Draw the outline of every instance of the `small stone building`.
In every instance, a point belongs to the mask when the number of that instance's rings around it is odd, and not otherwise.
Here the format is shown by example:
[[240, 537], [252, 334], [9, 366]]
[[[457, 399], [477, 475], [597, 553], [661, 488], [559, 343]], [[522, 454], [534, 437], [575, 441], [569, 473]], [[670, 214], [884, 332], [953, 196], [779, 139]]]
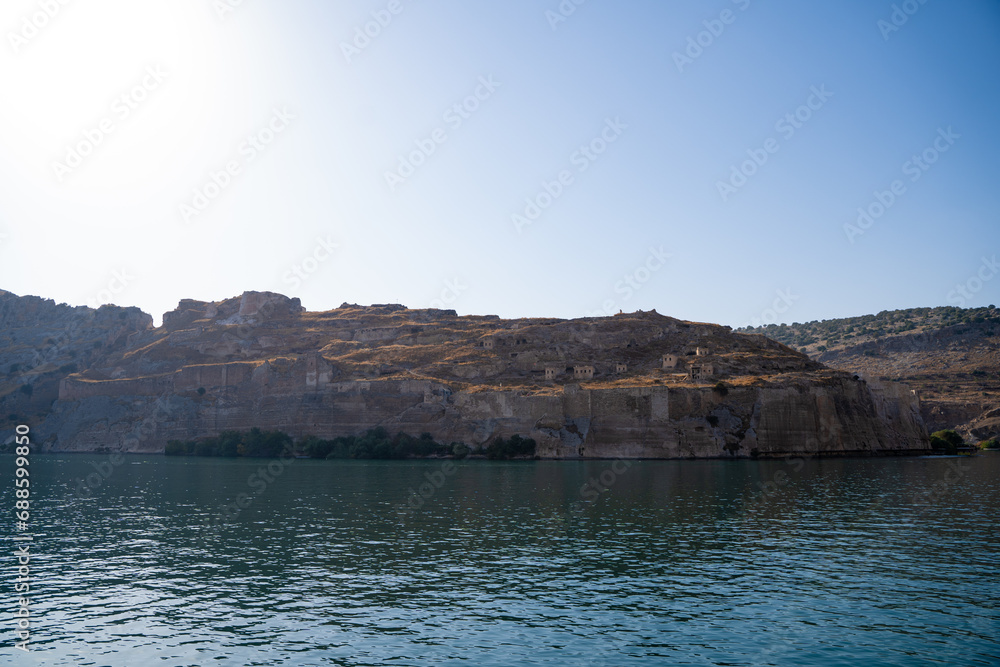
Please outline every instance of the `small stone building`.
[[665, 354], [662, 358], [662, 369], [672, 369], [676, 368], [679, 359], [677, 355], [673, 354]]
[[594, 375], [594, 366], [574, 366], [574, 378], [580, 380], [589, 379], [593, 379]]
[[704, 364], [692, 364], [688, 372], [688, 378], [694, 380], [709, 378], [713, 376], [715, 370], [713, 364], [706, 363]]
[[549, 381], [554, 380], [558, 373], [558, 369], [553, 367], [546, 367], [544, 370], [545, 376], [545, 380]]
[[615, 372], [618, 374], [623, 374], [627, 372], [627, 364], [623, 363], [615, 363]]
[[484, 338], [481, 342], [483, 348], [489, 350], [494, 349], [495, 343], [494, 339], [490, 338]]
[[705, 347], [697, 347], [696, 350], [696, 356], [707, 356], [709, 353], [709, 349]]

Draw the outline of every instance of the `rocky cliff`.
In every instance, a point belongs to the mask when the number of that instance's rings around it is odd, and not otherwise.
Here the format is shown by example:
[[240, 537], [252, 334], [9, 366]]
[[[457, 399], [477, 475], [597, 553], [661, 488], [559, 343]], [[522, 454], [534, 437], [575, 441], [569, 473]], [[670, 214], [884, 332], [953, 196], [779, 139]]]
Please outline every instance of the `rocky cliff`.
[[0, 289], [0, 409], [0, 428], [12, 429], [15, 422], [26, 421], [37, 423], [47, 415], [58, 396], [60, 381], [68, 375], [87, 368], [109, 354], [121, 353], [129, 335], [152, 328], [152, 318], [138, 309], [107, 306], [95, 309], [57, 304], [51, 300], [31, 296], [21, 297]]
[[994, 306], [975, 308], [942, 307], [887, 311], [874, 315], [789, 325], [772, 325], [751, 330], [800, 348], [812, 358], [832, 367], [858, 374], [867, 379], [905, 383], [919, 394], [922, 416], [930, 431], [953, 428], [973, 442], [1000, 436], [1000, 311]]
[[[162, 451], [168, 439], [189, 439], [252, 426], [323, 437], [352, 434], [376, 426], [417, 435], [428, 431], [438, 442], [477, 445], [514, 433], [535, 438], [541, 456], [560, 458], [595, 457], [747, 457], [797, 455], [920, 453], [930, 447], [915, 395], [900, 384], [871, 382], [827, 367], [764, 336], [734, 333], [727, 327], [682, 321], [648, 311], [602, 318], [502, 320], [495, 316], [458, 316], [451, 310], [411, 310], [394, 304], [364, 307], [348, 304], [327, 312], [305, 312], [298, 300], [271, 293], [250, 292], [221, 302], [182, 301], [157, 329], [136, 309], [69, 309], [49, 303], [46, 316], [31, 311], [32, 298], [4, 297], [19, 334], [7, 338], [38, 342], [45, 334], [28, 335], [35, 317], [41, 330], [64, 318], [84, 317], [88, 327], [107, 328], [103, 343], [46, 381], [58, 380], [57, 399], [17, 417], [33, 425], [37, 442], [50, 451]], [[7, 420], [3, 437], [9, 437], [15, 422]], [[8, 383], [18, 392], [24, 377]]]

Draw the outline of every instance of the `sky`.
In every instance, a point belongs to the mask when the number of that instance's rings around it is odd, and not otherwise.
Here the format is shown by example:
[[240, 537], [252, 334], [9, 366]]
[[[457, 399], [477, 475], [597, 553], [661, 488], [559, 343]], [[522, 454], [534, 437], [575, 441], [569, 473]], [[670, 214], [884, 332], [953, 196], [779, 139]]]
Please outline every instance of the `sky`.
[[1000, 186], [1000, 76], [1000, 4], [994, 0], [806, 3], [787, 0], [636, 1], [578, 0], [361, 0], [349, 3], [318, 0], [4, 0], [0, 13], [0, 288], [77, 305], [136, 305], [159, 319], [181, 299], [220, 300], [258, 289], [299, 297], [309, 311], [349, 304], [394, 303], [508, 317], [580, 317], [649, 310], [684, 319], [731, 325], [804, 322], [919, 306], [981, 306], [1000, 302]]

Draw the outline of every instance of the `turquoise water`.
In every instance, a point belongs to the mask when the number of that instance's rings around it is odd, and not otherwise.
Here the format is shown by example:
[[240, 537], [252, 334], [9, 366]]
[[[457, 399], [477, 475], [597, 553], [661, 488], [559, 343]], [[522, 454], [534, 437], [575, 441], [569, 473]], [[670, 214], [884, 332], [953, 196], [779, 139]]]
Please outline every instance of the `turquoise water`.
[[[189, 665], [1000, 665], [997, 508], [1000, 504], [1000, 454], [968, 459], [903, 458], [757, 462], [701, 461], [588, 462], [294, 461], [266, 472], [267, 461], [131, 457], [114, 466], [106, 456], [32, 456], [33, 611], [30, 654], [15, 650], [13, 613], [7, 614], [0, 664], [172, 666]], [[2, 503], [13, 506], [13, 457], [3, 457]], [[17, 563], [8, 556], [6, 581], [13, 581]], [[10, 610], [17, 600], [11, 583], [5, 585]]]

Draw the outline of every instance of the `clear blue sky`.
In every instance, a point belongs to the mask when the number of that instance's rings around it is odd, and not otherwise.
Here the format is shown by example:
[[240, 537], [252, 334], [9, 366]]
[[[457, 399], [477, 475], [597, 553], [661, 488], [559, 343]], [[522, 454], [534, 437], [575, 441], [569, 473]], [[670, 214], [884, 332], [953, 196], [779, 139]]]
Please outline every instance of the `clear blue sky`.
[[[1000, 275], [982, 263], [1000, 252], [1000, 124], [1000, 4], [991, 0], [895, 2], [848, 1], [833, 3], [749, 0], [698, 2], [557, 2], [244, 0], [228, 12], [225, 0], [101, 1], [68, 4], [43, 21], [36, 1], [10, 0], [0, 11], [0, 91], [0, 288], [75, 303], [137, 305], [158, 318], [181, 298], [222, 299], [253, 288], [298, 296], [309, 310], [331, 309], [343, 302], [451, 306], [461, 314], [570, 317], [639, 309], [738, 326], [757, 320], [806, 321], [916, 306], [981, 305], [1000, 302]], [[877, 215], [858, 224], [858, 207]]]

